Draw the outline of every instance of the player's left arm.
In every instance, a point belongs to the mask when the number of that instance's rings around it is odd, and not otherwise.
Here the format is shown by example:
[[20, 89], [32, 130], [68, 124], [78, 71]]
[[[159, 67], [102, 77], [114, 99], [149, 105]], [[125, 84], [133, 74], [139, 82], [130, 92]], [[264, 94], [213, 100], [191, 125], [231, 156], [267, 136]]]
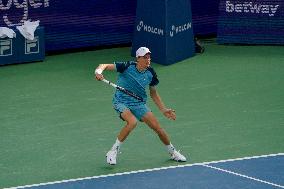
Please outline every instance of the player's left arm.
[[171, 120], [175, 120], [176, 118], [175, 110], [167, 108], [163, 102], [155, 86], [150, 86], [149, 89], [150, 91], [150, 95], [152, 99], [159, 109], [163, 114], [165, 116], [169, 119]]

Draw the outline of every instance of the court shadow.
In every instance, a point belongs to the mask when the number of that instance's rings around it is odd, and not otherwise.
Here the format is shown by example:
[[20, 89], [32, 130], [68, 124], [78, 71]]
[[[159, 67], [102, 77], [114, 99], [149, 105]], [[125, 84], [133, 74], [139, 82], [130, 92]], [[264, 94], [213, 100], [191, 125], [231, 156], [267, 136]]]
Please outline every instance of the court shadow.
[[164, 161], [163, 160], [163, 165], [161, 166], [175, 166], [179, 165], [188, 164], [188, 162], [179, 162], [169, 159]]
[[117, 167], [114, 165], [107, 165], [100, 167], [101, 170], [106, 171], [110, 171], [115, 169]]

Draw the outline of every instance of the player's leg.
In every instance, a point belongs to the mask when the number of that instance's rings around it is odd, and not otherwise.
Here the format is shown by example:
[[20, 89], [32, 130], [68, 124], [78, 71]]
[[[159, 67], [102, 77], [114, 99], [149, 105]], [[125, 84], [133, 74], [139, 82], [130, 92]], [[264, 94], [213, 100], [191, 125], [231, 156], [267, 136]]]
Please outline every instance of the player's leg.
[[152, 112], [147, 112], [142, 118], [141, 120], [144, 122], [152, 129], [156, 132], [162, 142], [166, 145], [170, 145], [170, 141], [168, 136], [164, 129], [161, 127], [158, 121]]
[[149, 108], [145, 104], [141, 104], [141, 105], [131, 108], [131, 111], [136, 118], [141, 121], [144, 122], [157, 133], [161, 141], [166, 145], [170, 145], [170, 141], [168, 136], [164, 129], [160, 127], [160, 125], [158, 121]]
[[161, 141], [165, 144], [167, 149], [171, 156], [171, 160], [172, 159], [176, 161], [186, 161], [186, 158], [181, 154], [175, 148], [170, 142], [170, 140], [165, 130], [162, 128], [161, 127], [158, 121], [152, 112], [147, 112], [142, 118], [141, 120], [144, 122], [152, 129], [157, 133]]
[[107, 162], [108, 163], [112, 165], [115, 165], [116, 163], [117, 157], [120, 147], [122, 143], [127, 137], [131, 131], [135, 128], [137, 124], [137, 120], [133, 114], [131, 112], [125, 105], [121, 104], [115, 104], [114, 106], [115, 110], [119, 113], [122, 120], [126, 121], [126, 125], [122, 128], [115, 142], [109, 152], [106, 154]]
[[122, 128], [117, 138], [118, 138], [119, 141], [122, 142], [126, 139], [130, 132], [135, 128], [137, 124], [137, 120], [133, 114], [132, 114], [130, 110], [126, 110], [122, 113], [121, 114], [121, 118], [126, 121], [126, 125]]

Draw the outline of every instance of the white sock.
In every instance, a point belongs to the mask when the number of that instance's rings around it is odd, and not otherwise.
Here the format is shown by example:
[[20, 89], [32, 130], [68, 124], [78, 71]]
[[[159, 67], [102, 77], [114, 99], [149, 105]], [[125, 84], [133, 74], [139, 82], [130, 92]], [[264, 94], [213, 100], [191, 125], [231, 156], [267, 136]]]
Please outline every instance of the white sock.
[[116, 150], [119, 151], [120, 147], [122, 143], [122, 142], [119, 141], [117, 137], [116, 141], [112, 147], [112, 150]]
[[175, 147], [170, 143], [169, 145], [166, 145], [168, 151], [171, 155], [175, 150]]

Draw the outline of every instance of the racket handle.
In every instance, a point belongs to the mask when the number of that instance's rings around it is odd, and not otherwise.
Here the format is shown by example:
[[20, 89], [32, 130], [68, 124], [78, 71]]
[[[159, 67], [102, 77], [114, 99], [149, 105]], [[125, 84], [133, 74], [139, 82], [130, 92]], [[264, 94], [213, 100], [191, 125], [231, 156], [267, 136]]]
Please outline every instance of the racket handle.
[[125, 89], [124, 88], [117, 85], [105, 79], [100, 80], [102, 81], [121, 91], [137, 99], [141, 101], [143, 101], [143, 98], [142, 98], [131, 92]]
[[110, 85], [115, 88], [117, 88], [117, 85], [105, 79], [100, 80]]

